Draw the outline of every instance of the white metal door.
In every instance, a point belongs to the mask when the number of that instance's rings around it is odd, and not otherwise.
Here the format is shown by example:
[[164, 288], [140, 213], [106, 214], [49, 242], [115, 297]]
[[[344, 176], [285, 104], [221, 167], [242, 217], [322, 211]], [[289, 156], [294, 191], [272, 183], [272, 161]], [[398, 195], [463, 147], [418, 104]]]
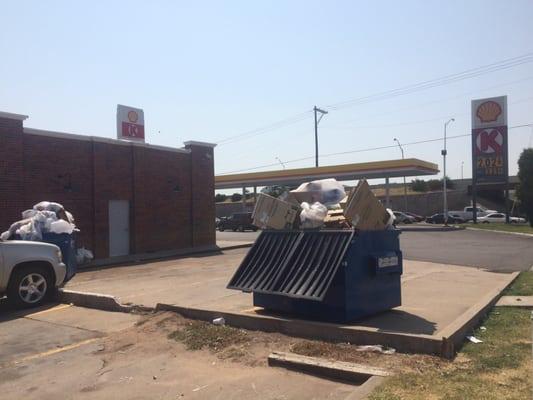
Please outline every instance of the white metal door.
[[125, 255], [129, 254], [130, 235], [129, 234], [129, 201], [125, 200], [109, 200], [109, 254], [111, 257]]

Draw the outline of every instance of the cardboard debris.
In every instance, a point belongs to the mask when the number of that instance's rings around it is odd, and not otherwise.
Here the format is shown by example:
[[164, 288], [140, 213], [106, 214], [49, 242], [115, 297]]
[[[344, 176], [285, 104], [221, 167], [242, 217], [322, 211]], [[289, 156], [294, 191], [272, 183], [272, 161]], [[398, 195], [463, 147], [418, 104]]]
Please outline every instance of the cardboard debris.
[[325, 227], [330, 228], [342, 229], [346, 228], [350, 228], [350, 224], [348, 222], [345, 217], [342, 209], [337, 209], [333, 210], [329, 210], [324, 222]]
[[300, 210], [299, 206], [273, 197], [262, 193], [257, 198], [257, 202], [252, 215], [253, 223], [256, 226], [263, 229], [292, 229], [295, 221], [299, 214]]
[[351, 192], [348, 196], [344, 209], [344, 214], [347, 220], [356, 228], [362, 230], [381, 230], [385, 229], [389, 219], [389, 215], [385, 208], [374, 195], [365, 179], [361, 179], [356, 187]]

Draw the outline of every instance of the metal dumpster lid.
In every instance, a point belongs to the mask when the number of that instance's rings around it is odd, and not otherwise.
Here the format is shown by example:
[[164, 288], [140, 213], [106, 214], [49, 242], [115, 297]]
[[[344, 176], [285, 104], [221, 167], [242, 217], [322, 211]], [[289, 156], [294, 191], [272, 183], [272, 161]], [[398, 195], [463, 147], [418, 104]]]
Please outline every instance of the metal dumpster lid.
[[245, 291], [272, 294], [279, 294], [295, 298], [300, 298], [318, 301], [323, 300], [342, 261], [352, 238], [354, 234], [354, 230], [323, 230], [319, 231], [263, 231], [256, 240], [230, 281], [227, 288]]

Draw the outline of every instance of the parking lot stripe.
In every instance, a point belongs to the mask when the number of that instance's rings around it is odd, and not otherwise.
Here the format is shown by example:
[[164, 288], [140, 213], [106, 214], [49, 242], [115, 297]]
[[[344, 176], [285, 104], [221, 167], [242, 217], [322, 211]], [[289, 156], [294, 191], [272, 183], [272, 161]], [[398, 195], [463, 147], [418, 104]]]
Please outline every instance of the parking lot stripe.
[[57, 311], [68, 308], [72, 306], [71, 304], [61, 304], [63, 305], [58, 305], [49, 309], [44, 310], [34, 313], [25, 315], [27, 316], [25, 317], [33, 317], [47, 313], [55, 311]]
[[23, 362], [30, 361], [36, 359], [45, 357], [59, 353], [77, 348], [90, 343], [100, 340], [102, 338], [92, 338], [86, 340], [68, 345], [58, 348], [53, 349], [43, 352], [27, 356], [9, 363], [14, 364], [18, 364]]

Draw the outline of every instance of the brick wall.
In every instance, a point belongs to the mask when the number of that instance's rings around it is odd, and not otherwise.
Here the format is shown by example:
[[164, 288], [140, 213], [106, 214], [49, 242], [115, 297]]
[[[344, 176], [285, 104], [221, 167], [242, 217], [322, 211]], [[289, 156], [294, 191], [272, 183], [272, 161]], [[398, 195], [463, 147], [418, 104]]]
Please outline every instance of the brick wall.
[[0, 231], [7, 229], [10, 224], [20, 219], [20, 213], [42, 200], [57, 201], [74, 214], [79, 229], [78, 244], [92, 250], [97, 258], [107, 258], [109, 254], [109, 224], [108, 209], [110, 200], [128, 200], [130, 205], [130, 254], [180, 249], [215, 244], [214, 213], [214, 176], [212, 147], [197, 145], [188, 146], [189, 152], [180, 152], [104, 140], [72, 136], [62, 137], [39, 134], [31, 130], [23, 132], [22, 121], [0, 117]]

